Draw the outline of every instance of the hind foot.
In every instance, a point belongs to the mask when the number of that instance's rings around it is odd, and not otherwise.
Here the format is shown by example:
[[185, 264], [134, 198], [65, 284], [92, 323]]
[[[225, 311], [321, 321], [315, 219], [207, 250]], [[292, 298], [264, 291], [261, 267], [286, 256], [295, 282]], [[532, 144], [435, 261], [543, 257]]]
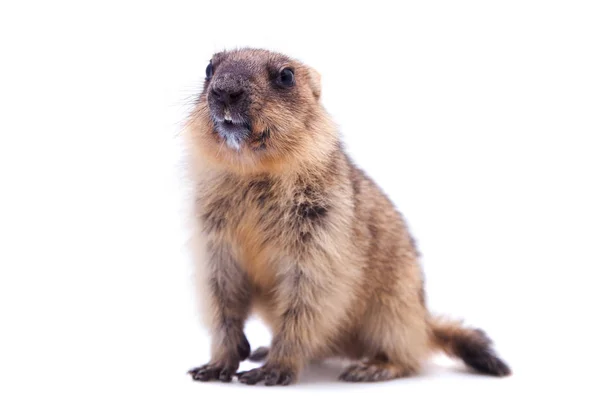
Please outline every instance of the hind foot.
[[232, 378], [236, 372], [238, 367], [236, 363], [230, 364], [215, 364], [209, 363], [197, 368], [194, 368], [188, 371], [188, 375], [189, 373], [195, 381], [206, 381], [219, 380], [223, 382], [231, 382]]
[[351, 382], [373, 382], [390, 380], [410, 375], [405, 367], [385, 362], [360, 362], [352, 365], [345, 369], [343, 373], [339, 376], [339, 380]]
[[266, 386], [284, 385], [289, 385], [294, 382], [295, 382], [297, 374], [293, 369], [277, 365], [264, 365], [261, 367], [242, 372], [236, 374], [239, 382], [249, 385], [254, 385], [259, 382], [263, 381]]
[[251, 353], [248, 359], [253, 362], [257, 362], [264, 361], [267, 357], [269, 352], [269, 348], [267, 347], [259, 347]]

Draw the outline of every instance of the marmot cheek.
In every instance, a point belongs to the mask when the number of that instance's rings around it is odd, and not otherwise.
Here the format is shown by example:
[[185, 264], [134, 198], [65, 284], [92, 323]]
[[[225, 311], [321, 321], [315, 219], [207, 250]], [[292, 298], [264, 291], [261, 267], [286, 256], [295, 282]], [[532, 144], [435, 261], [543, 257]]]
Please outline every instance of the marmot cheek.
[[267, 125], [263, 120], [259, 119], [253, 119], [252, 124], [252, 135], [255, 136], [261, 135], [262, 133], [268, 129]]

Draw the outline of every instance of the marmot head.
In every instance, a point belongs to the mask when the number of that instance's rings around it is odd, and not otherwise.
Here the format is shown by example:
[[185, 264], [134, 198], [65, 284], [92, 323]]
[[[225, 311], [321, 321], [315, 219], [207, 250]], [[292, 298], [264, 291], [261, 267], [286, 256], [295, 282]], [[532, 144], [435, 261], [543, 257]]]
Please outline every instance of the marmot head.
[[214, 54], [207, 67], [205, 82], [194, 111], [190, 118], [190, 132], [193, 145], [200, 149], [204, 158], [225, 167], [242, 172], [254, 172], [282, 168], [297, 161], [304, 161], [325, 155], [328, 145], [335, 141], [334, 131], [320, 103], [320, 79], [317, 72], [298, 61], [279, 53], [258, 49], [239, 49]]

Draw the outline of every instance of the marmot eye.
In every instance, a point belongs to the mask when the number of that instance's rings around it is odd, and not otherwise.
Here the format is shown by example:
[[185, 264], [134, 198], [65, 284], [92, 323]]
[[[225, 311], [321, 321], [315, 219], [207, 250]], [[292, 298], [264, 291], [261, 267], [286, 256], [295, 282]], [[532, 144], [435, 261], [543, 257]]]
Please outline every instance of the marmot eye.
[[206, 79], [211, 79], [213, 75], [213, 68], [212, 61], [211, 61], [206, 68]]
[[294, 77], [294, 73], [292, 69], [290, 68], [285, 68], [281, 70], [280, 75], [280, 81], [282, 85], [286, 87], [290, 87], [294, 85], [295, 82]]

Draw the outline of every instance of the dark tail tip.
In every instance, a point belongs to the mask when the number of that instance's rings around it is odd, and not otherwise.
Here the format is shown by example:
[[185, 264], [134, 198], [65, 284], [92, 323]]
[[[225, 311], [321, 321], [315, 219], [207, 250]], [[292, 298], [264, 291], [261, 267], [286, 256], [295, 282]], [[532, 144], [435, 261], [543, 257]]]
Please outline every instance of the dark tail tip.
[[505, 361], [499, 358], [495, 351], [491, 340], [483, 330], [464, 327], [460, 321], [445, 320], [440, 318], [435, 318], [430, 321], [433, 343], [450, 356], [459, 358], [469, 367], [481, 373], [493, 376], [502, 377], [511, 375], [512, 371]]
[[485, 374], [501, 377], [511, 375], [512, 372], [509, 366], [490, 349], [475, 348], [471, 348], [467, 346], [462, 346], [457, 350], [457, 354], [464, 362], [464, 363], [475, 370]]
[[491, 341], [483, 331], [479, 330], [474, 330], [471, 334], [464, 337], [463, 340], [457, 340], [454, 345], [454, 353], [463, 360], [466, 365], [479, 372], [489, 375], [501, 377], [508, 376], [512, 374], [510, 367], [501, 359], [497, 355], [493, 349]]

